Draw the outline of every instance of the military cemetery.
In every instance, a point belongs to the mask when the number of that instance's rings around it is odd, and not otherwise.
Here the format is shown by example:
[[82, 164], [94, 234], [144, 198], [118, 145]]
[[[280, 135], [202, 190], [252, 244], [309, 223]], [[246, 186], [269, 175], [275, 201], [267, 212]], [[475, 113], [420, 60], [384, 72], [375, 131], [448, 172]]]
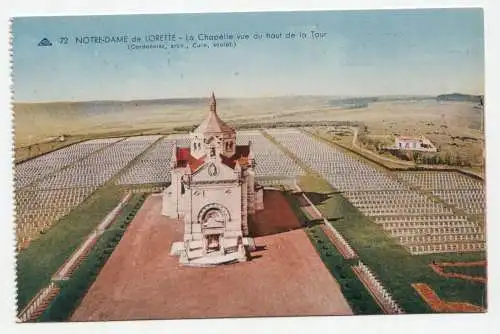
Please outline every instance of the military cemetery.
[[[16, 279], [16, 313], [18, 322], [67, 322], [309, 316], [328, 316], [484, 312], [488, 311], [487, 208], [486, 176], [483, 11], [478, 8], [409, 10], [191, 14], [18, 17], [10, 20], [12, 39], [13, 184]], [[53, 35], [65, 33], [58, 41]]]

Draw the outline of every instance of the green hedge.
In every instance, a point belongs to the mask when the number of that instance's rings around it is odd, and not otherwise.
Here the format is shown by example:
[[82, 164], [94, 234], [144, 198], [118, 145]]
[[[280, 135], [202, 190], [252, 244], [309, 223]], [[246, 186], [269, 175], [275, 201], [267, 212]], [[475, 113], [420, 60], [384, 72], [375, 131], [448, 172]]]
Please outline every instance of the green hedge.
[[138, 194], [133, 196], [129, 203], [125, 207], [110, 228], [105, 231], [98, 240], [86, 259], [80, 265], [68, 280], [60, 282], [60, 292], [37, 321], [41, 322], [56, 321], [64, 321], [69, 319], [94, 281], [102, 268], [118, 243], [121, 239], [128, 226], [141, 206], [145, 199], [146, 195], [142, 194]]
[[476, 266], [466, 267], [455, 266], [451, 267], [445, 267], [441, 268], [443, 269], [445, 273], [454, 273], [466, 275], [482, 277], [486, 277], [486, 266]]
[[362, 283], [358, 278], [352, 269], [352, 265], [356, 264], [356, 260], [346, 260], [331, 243], [327, 235], [322, 231], [320, 226], [305, 228], [308, 235], [316, 249], [321, 259], [330, 272], [335, 278], [339, 284], [343, 294], [355, 314], [383, 314], [383, 312], [372, 296]]

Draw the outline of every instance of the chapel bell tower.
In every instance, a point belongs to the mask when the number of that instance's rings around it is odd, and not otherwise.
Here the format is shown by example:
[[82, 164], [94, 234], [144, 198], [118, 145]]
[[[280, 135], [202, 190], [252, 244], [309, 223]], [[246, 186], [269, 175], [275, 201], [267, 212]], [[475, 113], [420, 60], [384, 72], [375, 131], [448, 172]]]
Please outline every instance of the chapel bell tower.
[[195, 129], [191, 135], [191, 152], [192, 156], [198, 159], [202, 157], [215, 158], [222, 155], [228, 158], [232, 157], [236, 152], [236, 133], [235, 129], [231, 127], [221, 120], [217, 113], [217, 103], [213, 91], [209, 99], [209, 109], [208, 114], [199, 126]]

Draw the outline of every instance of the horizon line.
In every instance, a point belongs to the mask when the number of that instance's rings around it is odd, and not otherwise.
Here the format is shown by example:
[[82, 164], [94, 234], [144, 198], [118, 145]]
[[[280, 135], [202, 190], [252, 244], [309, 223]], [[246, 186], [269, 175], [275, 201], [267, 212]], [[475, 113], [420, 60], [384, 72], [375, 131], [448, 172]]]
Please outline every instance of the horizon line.
[[[477, 94], [475, 93], [449, 92], [448, 93], [428, 94], [395, 94], [361, 95], [338, 95], [316, 94], [297, 94], [283, 95], [261, 96], [244, 97], [238, 96], [220, 96], [215, 98], [221, 100], [238, 99], [242, 100], [247, 99], [285, 98], [302, 97], [326, 97], [342, 99], [349, 98], [369, 98], [392, 97], [416, 97], [420, 98], [425, 97], [436, 97], [442, 95], [451, 95], [456, 94], [474, 96], [484, 96], [484, 93]], [[63, 103], [94, 103], [117, 102], [123, 102], [127, 103], [134, 102], [160, 101], [165, 100], [178, 100], [209, 99], [210, 93], [206, 96], [178, 97], [139, 98], [135, 99], [108, 99], [96, 100], [92, 99], [84, 100], [44, 100], [36, 101], [24, 100], [18, 101], [12, 99], [11, 104], [40, 104]]]

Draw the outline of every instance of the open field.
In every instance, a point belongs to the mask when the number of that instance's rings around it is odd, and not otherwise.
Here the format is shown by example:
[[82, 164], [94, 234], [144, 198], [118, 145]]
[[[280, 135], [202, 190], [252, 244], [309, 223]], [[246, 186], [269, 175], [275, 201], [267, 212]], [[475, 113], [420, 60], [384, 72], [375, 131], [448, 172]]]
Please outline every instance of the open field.
[[[16, 147], [25, 146], [62, 134], [75, 136], [88, 135], [96, 136], [114, 132], [131, 132], [127, 135], [135, 135], [155, 133], [164, 133], [180, 126], [191, 126], [199, 123], [206, 114], [207, 98], [193, 98], [188, 99], [125, 101], [66, 102], [44, 103], [14, 103], [14, 114], [15, 142]], [[230, 123], [244, 123], [250, 121], [264, 120], [290, 114], [306, 112], [312, 108], [328, 108], [328, 97], [295, 97], [253, 99], [230, 99], [218, 98], [220, 108], [219, 115]]]
[[[396, 130], [402, 133], [406, 131], [427, 132], [434, 132], [436, 127], [440, 129], [442, 119], [446, 124], [452, 136], [470, 136], [481, 140], [481, 114], [470, 102], [438, 102], [431, 97], [421, 100], [384, 100], [377, 102], [371, 102], [364, 107], [353, 109], [338, 102], [335, 96], [293, 96], [288, 97], [236, 99], [218, 98], [219, 114], [223, 119], [234, 125], [257, 122], [276, 123], [287, 121], [353, 121], [365, 123], [372, 134], [377, 135], [386, 133], [390, 134]], [[20, 147], [44, 141], [62, 134], [73, 136], [99, 136], [113, 133], [117, 136], [126, 136], [157, 133], [166, 134], [179, 127], [194, 126], [202, 120], [206, 112], [207, 100], [203, 98], [143, 101], [59, 102], [55, 103], [14, 103], [15, 146]], [[451, 138], [447, 134], [443, 144]], [[425, 125], [431, 122], [435, 125]]]
[[374, 158], [384, 164], [395, 167], [401, 167], [405, 164], [410, 166], [413, 161], [402, 160], [386, 151], [378, 150], [377, 146], [385, 147], [394, 145], [394, 135], [426, 136], [438, 149], [438, 153], [425, 153], [426, 160], [415, 155], [416, 163], [423, 165], [432, 160], [434, 165], [436, 160], [441, 160], [440, 164], [463, 165], [480, 174], [484, 173], [483, 154], [485, 142], [483, 118], [484, 111], [473, 102], [438, 102], [427, 101], [418, 103], [402, 102], [397, 104], [391, 103], [374, 103], [369, 107], [361, 110], [356, 114], [340, 113], [336, 116], [341, 120], [348, 116], [350, 120], [362, 122], [364, 126], [357, 130], [339, 132], [333, 127], [323, 127], [311, 129], [318, 135], [360, 152], [366, 149], [373, 153]]
[[[161, 197], [151, 196], [145, 203], [81, 304], [71, 319], [77, 321], [103, 320], [162, 319], [185, 318], [313, 315], [353, 314], [340, 291], [338, 285], [320, 260], [304, 232], [297, 230], [256, 238], [257, 251], [252, 254], [253, 259], [246, 263], [208, 268], [194, 268], [182, 267], [175, 256], [169, 255], [171, 242], [182, 238], [182, 223], [160, 216]], [[268, 225], [275, 223], [273, 215], [269, 215], [270, 220], [261, 224]], [[273, 203], [267, 201], [266, 206], [272, 207]]]

